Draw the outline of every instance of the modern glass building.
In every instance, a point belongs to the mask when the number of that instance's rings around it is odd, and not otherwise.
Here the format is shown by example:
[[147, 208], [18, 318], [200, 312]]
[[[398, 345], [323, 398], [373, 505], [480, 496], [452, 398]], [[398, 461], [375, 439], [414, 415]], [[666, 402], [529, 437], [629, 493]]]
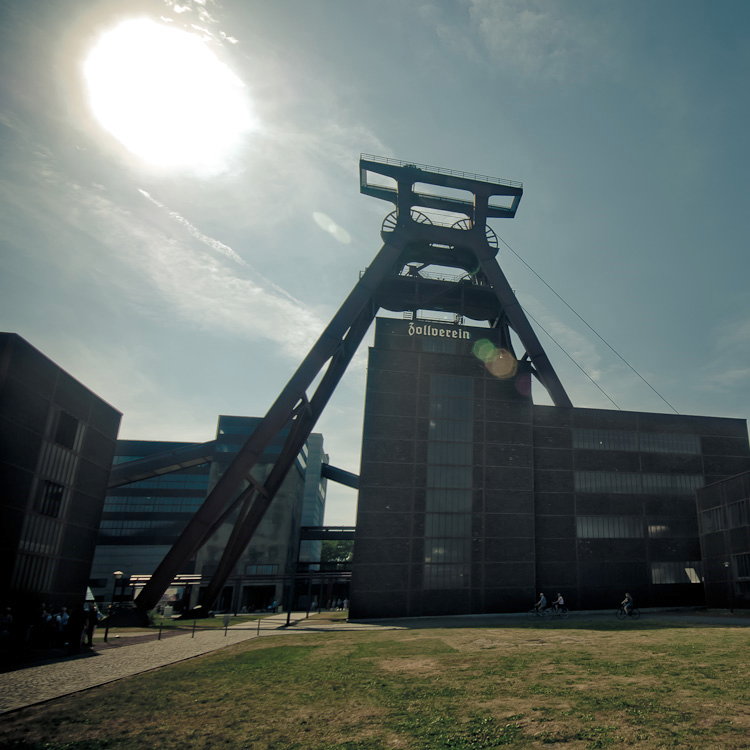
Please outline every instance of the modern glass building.
[[[223, 415], [218, 418], [216, 440], [206, 444], [123, 440], [117, 442], [116, 464], [148, 457], [169, 456], [171, 461], [183, 449], [199, 449], [204, 446], [205, 462], [142, 479], [112, 489], [108, 492], [91, 573], [91, 585], [98, 600], [109, 601], [115, 588], [114, 571], [124, 572], [123, 580], [151, 575], [183, 531], [187, 523], [238, 451], [260, 422], [259, 418]], [[322, 465], [327, 461], [321, 435], [313, 433], [298, 456], [275, 501], [265, 516], [243, 556], [236, 566], [215, 606], [219, 610], [261, 609], [281, 600], [294, 571], [300, 548], [300, 526], [305, 525], [322, 526], [325, 503], [326, 480], [321, 477]], [[230, 516], [193, 558], [185, 563], [177, 575], [197, 575], [205, 583], [214, 573], [231, 533], [234, 516]], [[266, 476], [280, 453], [285, 435], [283, 431], [270, 443], [253, 473], [257, 478]], [[180, 586], [170, 594], [189, 599], [192, 605], [197, 603], [200, 588], [193, 586], [191, 592]], [[304, 542], [314, 546], [306, 552], [312, 555], [321, 542]]]
[[378, 319], [369, 361], [350, 613], [354, 618], [502, 612], [529, 609], [540, 591], [549, 595], [561, 592], [573, 608], [614, 607], [628, 590], [641, 606], [702, 604], [704, 600], [702, 560], [695, 500], [695, 489], [750, 468], [747, 428], [745, 420], [533, 405], [528, 365], [502, 350], [497, 330], [438, 321]]
[[[269, 607], [274, 603], [281, 605], [292, 582], [300, 549], [300, 530], [305, 517], [315, 522], [310, 525], [322, 525], [325, 502], [326, 480], [321, 477], [321, 469], [325, 458], [322, 435], [313, 433], [303, 447], [243, 555], [237, 562], [214, 606], [218, 610], [250, 611]], [[215, 483], [261, 420], [257, 418], [221, 416], [218, 425], [215, 456], [211, 472], [211, 485]], [[212, 576], [216, 570], [234, 525], [234, 515], [230, 517], [200, 550], [197, 557], [196, 571], [206, 578]], [[258, 479], [266, 477], [281, 452], [286, 435], [285, 429], [270, 443], [252, 473]]]
[[[134, 482], [109, 490], [105, 502], [91, 572], [90, 585], [97, 601], [108, 601], [114, 598], [131, 598], [132, 592], [117, 585], [112, 577], [115, 570], [123, 573], [123, 581], [128, 581], [132, 575], [150, 575], [174, 543], [195, 511], [202, 503], [208, 490], [210, 463], [206, 463]], [[195, 443], [156, 441], [118, 440], [114, 461], [115, 465], [188, 447]], [[191, 560], [180, 570], [181, 575], [194, 573], [195, 561]]]

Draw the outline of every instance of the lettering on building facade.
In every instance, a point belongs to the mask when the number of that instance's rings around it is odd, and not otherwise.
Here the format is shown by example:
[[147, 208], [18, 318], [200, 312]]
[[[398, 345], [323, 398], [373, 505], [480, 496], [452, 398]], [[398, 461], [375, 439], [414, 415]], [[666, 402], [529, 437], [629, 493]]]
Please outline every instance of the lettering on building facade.
[[450, 329], [440, 328], [429, 325], [424, 325], [416, 326], [411, 322], [408, 327], [408, 336], [423, 335], [436, 337], [470, 339], [471, 337], [469, 331], [458, 329]]

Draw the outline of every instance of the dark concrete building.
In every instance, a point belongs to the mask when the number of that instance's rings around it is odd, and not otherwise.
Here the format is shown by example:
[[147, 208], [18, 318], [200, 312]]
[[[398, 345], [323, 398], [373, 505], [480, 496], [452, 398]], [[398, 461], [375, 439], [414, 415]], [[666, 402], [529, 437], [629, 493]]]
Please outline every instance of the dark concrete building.
[[85, 595], [121, 414], [15, 333], [0, 333], [0, 571], [0, 600], [17, 604], [37, 604], [45, 601], [50, 607], [82, 603]]
[[533, 405], [529, 365], [503, 350], [497, 329], [418, 319], [411, 321], [380, 318], [377, 323], [374, 347], [370, 350], [351, 599], [352, 618], [517, 611], [529, 608], [541, 590], [549, 596], [560, 591], [574, 608], [613, 608], [628, 590], [640, 605], [703, 604], [702, 566], [695, 498], [697, 488], [750, 468], [750, 453], [745, 420]]
[[750, 473], [746, 472], [699, 489], [697, 493], [699, 526], [705, 577], [706, 601], [709, 606], [720, 607], [750, 607]]

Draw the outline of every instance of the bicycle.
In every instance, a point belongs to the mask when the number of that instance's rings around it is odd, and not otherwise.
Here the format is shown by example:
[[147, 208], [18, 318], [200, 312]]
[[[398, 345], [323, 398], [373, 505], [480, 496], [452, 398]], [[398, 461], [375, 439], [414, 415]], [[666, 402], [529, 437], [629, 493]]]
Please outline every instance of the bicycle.
[[553, 605], [550, 609], [549, 615], [553, 617], [557, 617], [565, 619], [569, 616], [569, 611], [566, 605], [558, 606]]
[[550, 612], [549, 608], [540, 609], [533, 607], [527, 612], [528, 616], [532, 618], [535, 617], [542, 617], [542, 618], [550, 616]]
[[634, 607], [627, 611], [621, 606], [616, 610], [615, 614], [618, 619], [622, 620], [630, 618], [636, 620], [640, 618], [641, 614], [639, 609]]

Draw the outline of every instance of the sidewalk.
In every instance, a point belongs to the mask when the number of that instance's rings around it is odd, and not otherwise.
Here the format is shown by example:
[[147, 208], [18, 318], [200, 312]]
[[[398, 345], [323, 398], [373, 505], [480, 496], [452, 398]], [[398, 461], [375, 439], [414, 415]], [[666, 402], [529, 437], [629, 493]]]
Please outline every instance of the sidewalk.
[[340, 630], [367, 630], [394, 629], [400, 626], [390, 624], [317, 621], [314, 616], [308, 619], [306, 612], [292, 612], [289, 618], [290, 624], [287, 628], [287, 612], [261, 618], [259, 630], [257, 623], [251, 622], [229, 627], [226, 632], [223, 628], [196, 629], [194, 635], [189, 631], [177, 634], [166, 634], [159, 641], [155, 630], [148, 634], [96, 645], [93, 651], [84, 652], [79, 655], [31, 666], [0, 674], [0, 714], [67, 695], [185, 660], [254, 638], [285, 633]]
[[[81, 655], [0, 674], [0, 714], [83, 690], [191, 658], [260, 636], [276, 633], [286, 625], [286, 613], [262, 618], [259, 632], [254, 622], [232, 627], [225, 632], [223, 628], [195, 631], [194, 636], [187, 632], [157, 640], [156, 630], [152, 636], [129, 639], [127, 644], [103, 645]], [[293, 619], [304, 618], [304, 613], [293, 613]]]

